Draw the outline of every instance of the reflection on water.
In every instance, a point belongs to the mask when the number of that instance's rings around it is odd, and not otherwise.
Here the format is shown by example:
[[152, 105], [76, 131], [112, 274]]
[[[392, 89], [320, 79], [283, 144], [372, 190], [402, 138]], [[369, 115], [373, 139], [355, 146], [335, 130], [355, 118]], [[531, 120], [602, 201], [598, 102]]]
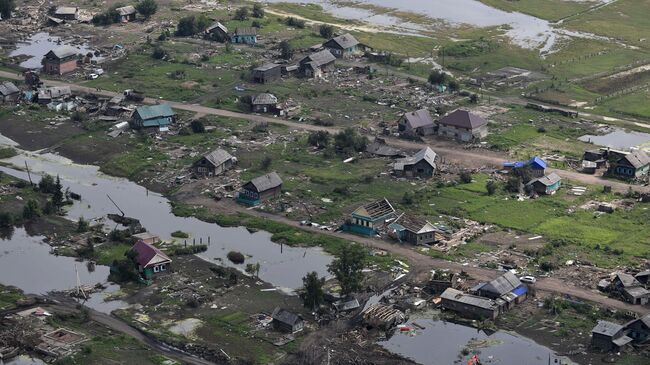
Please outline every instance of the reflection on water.
[[[20, 56], [31, 56], [30, 58], [20, 63], [21, 67], [32, 69], [36, 69], [41, 68], [41, 63], [43, 56], [51, 50], [62, 45], [70, 45], [68, 42], [63, 41], [60, 37], [52, 36], [48, 33], [44, 32], [40, 32], [33, 35], [24, 42], [20, 42], [16, 44], [16, 49], [10, 53], [9, 57]], [[93, 51], [86, 45], [71, 45], [72, 47], [76, 48], [79, 54], [87, 55], [86, 54]], [[98, 60], [103, 59], [100, 57], [94, 58]]]
[[578, 138], [579, 140], [610, 148], [622, 150], [627, 150], [633, 147], [647, 148], [650, 143], [650, 134], [646, 133], [631, 131], [627, 131], [620, 129], [607, 129], [612, 131], [603, 135], [585, 135]]

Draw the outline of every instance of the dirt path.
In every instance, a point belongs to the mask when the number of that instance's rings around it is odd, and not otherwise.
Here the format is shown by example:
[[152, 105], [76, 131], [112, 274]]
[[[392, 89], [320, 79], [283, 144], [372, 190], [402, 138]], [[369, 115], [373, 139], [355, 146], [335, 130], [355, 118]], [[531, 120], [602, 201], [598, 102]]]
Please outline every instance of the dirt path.
[[[240, 212], [282, 223], [306, 231], [328, 235], [359, 243], [370, 248], [383, 250], [403, 257], [409, 260], [411, 266], [409, 276], [414, 277], [421, 277], [427, 274], [432, 268], [466, 272], [471, 276], [480, 281], [490, 281], [502, 273], [498, 271], [486, 268], [478, 267], [431, 257], [413, 250], [413, 246], [409, 245], [388, 242], [383, 240], [349, 234], [344, 232], [337, 232], [321, 230], [314, 227], [302, 226], [297, 222], [282, 216], [244, 207], [231, 200], [222, 200], [218, 202], [207, 197], [193, 193], [193, 184], [184, 185], [178, 193], [183, 196], [182, 202], [193, 205], [200, 205], [217, 212]], [[650, 308], [632, 305], [618, 300], [606, 297], [597, 291], [581, 288], [559, 279], [550, 278], [540, 278], [535, 285], [536, 290], [569, 296], [589, 301], [620, 310], [635, 312], [644, 315], [650, 313]]]
[[[401, 148], [415, 150], [428, 146], [432, 147], [444, 161], [456, 163], [468, 167], [489, 166], [497, 169], [506, 158], [505, 154], [486, 150], [468, 150], [459, 145], [458, 147], [450, 147], [449, 143], [442, 141], [430, 140], [425, 143], [391, 138], [387, 138], [388, 144]], [[168, 103], [172, 108], [188, 111], [202, 115], [212, 115], [243, 119], [259, 123], [271, 123], [283, 125], [297, 130], [318, 131], [326, 131], [333, 134], [339, 132], [341, 128], [319, 126], [291, 121], [279, 118], [236, 112], [196, 105], [150, 98], [145, 98], [144, 102], [148, 104]], [[622, 182], [607, 180], [596, 176], [583, 174], [573, 171], [554, 169], [548, 169], [564, 178], [585, 184], [594, 185], [610, 185], [614, 191], [627, 192], [631, 186], [634, 191], [645, 192], [650, 192], [650, 187], [631, 185]], [[107, 97], [112, 97], [120, 93], [58, 81], [42, 79], [45, 84], [51, 86], [68, 86], [74, 91], [85, 93], [92, 93]], [[22, 80], [22, 75], [4, 71], [0, 71], [0, 77]], [[609, 117], [601, 117], [603, 121]]]

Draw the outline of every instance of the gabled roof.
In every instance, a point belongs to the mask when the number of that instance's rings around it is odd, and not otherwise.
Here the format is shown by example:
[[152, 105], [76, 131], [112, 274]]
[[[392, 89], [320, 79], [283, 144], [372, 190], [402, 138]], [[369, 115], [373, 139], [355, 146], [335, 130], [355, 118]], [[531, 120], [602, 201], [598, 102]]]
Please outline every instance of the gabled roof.
[[267, 71], [271, 70], [277, 67], [281, 67], [281, 65], [280, 64], [272, 63], [266, 63], [261, 66], [255, 68], [254, 71], [264, 72]]
[[611, 337], [617, 334], [623, 329], [623, 325], [618, 324], [603, 320], [599, 320], [597, 325], [592, 329], [592, 334], [599, 334]]
[[208, 33], [212, 32], [214, 30], [219, 29], [223, 32], [228, 34], [228, 30], [226, 26], [219, 22], [216, 22], [204, 30]]
[[127, 6], [126, 6], [114, 9], [119, 13], [120, 16], [124, 16], [134, 14], [136, 13], [136, 10], [134, 6], [129, 5]]
[[272, 172], [252, 179], [249, 183], [255, 188], [257, 192], [261, 192], [269, 190], [275, 188], [279, 186], [283, 183], [279, 175], [275, 172]]
[[507, 271], [506, 273], [482, 286], [479, 290], [501, 295], [506, 294], [510, 292], [516, 288], [522, 285], [520, 280], [511, 272]]
[[168, 104], [158, 104], [160, 105], [142, 106], [137, 108], [136, 112], [142, 120], [154, 119], [174, 116], [175, 114], [171, 108]]
[[430, 127], [434, 125], [434, 122], [428, 110], [426, 109], [422, 109], [412, 112], [408, 112], [404, 114], [404, 118], [405, 118], [408, 125], [413, 129], [424, 127]]
[[273, 320], [292, 326], [294, 326], [298, 323], [302, 321], [302, 319], [300, 316], [282, 308], [276, 307], [273, 312], [272, 315]]
[[395, 162], [394, 168], [397, 170], [403, 170], [404, 166], [414, 165], [418, 163], [423, 160], [427, 162], [431, 167], [435, 168], [436, 166], [435, 162], [437, 155], [431, 148], [427, 146], [416, 153], [412, 156], [401, 159], [396, 163]]
[[336, 57], [332, 55], [329, 50], [323, 50], [312, 54], [304, 58], [300, 62], [301, 64], [306, 63], [311, 63], [313, 67], [319, 67], [330, 63], [335, 61]]
[[547, 163], [542, 159], [538, 156], [535, 156], [529, 160], [528, 163], [529, 166], [534, 169], [546, 169], [547, 167]]
[[397, 224], [403, 227], [407, 230], [413, 233], [418, 234], [433, 232], [438, 231], [432, 224], [425, 220], [421, 218], [412, 216], [407, 214], [403, 214], [397, 219], [392, 224]]
[[381, 156], [394, 157], [401, 156], [405, 155], [398, 149], [392, 147], [386, 144], [385, 140], [380, 138], [376, 138], [372, 143], [368, 144], [366, 148], [366, 152], [376, 155]]
[[544, 185], [545, 186], [551, 186], [561, 181], [561, 177], [555, 173], [554, 172], [550, 174], [536, 179], [531, 180], [527, 185], [531, 185], [535, 183], [540, 183]]
[[650, 292], [644, 288], [640, 286], [634, 286], [630, 287], [626, 287], [622, 290], [631, 297], [634, 298], [641, 298], [650, 296]]
[[253, 27], [239, 27], [235, 29], [234, 35], [237, 36], [249, 36], [256, 35], [257, 33], [257, 28]]
[[78, 50], [75, 48], [71, 46], [67, 45], [64, 45], [50, 50], [44, 57], [53, 56], [56, 58], [61, 59], [68, 57], [75, 56], [78, 54]]
[[21, 91], [11, 82], [7, 81], [5, 82], [0, 83], [0, 95], [6, 96], [18, 93]]
[[636, 150], [624, 156], [621, 160], [627, 160], [631, 166], [638, 169], [650, 164], [650, 156], [645, 152], [641, 150]]
[[382, 218], [395, 213], [395, 210], [385, 197], [383, 199], [367, 204], [356, 209], [352, 214], [358, 216], [374, 220]]
[[326, 42], [324, 45], [326, 47], [345, 49], [353, 47], [359, 44], [359, 43], [351, 34], [348, 33], [335, 37]]
[[487, 121], [481, 117], [468, 111], [459, 109], [442, 118], [439, 122], [440, 124], [469, 129], [475, 129], [487, 124]]
[[203, 157], [208, 161], [214, 166], [216, 167], [221, 165], [227, 161], [232, 159], [234, 157], [231, 155], [226, 151], [222, 149], [217, 149], [207, 154]]
[[493, 300], [485, 298], [464, 293], [463, 292], [453, 288], [448, 288], [440, 295], [441, 299], [451, 301], [457, 302], [472, 306], [490, 310], [496, 310], [496, 304]]
[[136, 260], [139, 265], [143, 268], [153, 265], [164, 263], [168, 263], [172, 260], [163, 252], [157, 248], [152, 245], [148, 244], [143, 241], [138, 241], [132, 248], [137, 254]]
[[641, 285], [639, 281], [633, 276], [629, 274], [622, 272], [616, 272], [614, 276], [614, 280], [618, 279], [623, 287], [628, 287], [639, 286]]
[[276, 96], [272, 94], [268, 93], [263, 93], [256, 95], [252, 100], [252, 104], [255, 105], [269, 105], [273, 104], [274, 105], [278, 103], [278, 100]]

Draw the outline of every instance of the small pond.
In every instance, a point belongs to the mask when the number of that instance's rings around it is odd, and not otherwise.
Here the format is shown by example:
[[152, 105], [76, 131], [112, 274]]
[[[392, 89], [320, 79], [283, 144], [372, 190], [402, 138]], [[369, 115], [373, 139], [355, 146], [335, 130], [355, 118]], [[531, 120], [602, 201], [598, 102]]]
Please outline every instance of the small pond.
[[609, 147], [613, 149], [624, 150], [629, 150], [630, 148], [637, 147], [646, 149], [650, 147], [650, 134], [641, 132], [631, 131], [615, 128], [605, 129], [606, 134], [600, 135], [585, 135], [578, 138], [581, 141], [595, 144], [600, 146]]
[[[53, 36], [45, 32], [41, 32], [33, 35], [23, 42], [16, 43], [16, 49], [9, 54], [10, 57], [21, 56], [29, 56], [29, 58], [19, 64], [21, 65], [19, 66], [30, 69], [37, 69], [41, 68], [41, 62], [44, 55], [54, 48], [64, 45], [70, 45], [78, 50], [78, 54], [86, 54], [94, 51], [86, 44], [79, 45], [77, 44], [73, 45], [57, 36]], [[101, 60], [103, 57], [96, 57], [95, 60]]]

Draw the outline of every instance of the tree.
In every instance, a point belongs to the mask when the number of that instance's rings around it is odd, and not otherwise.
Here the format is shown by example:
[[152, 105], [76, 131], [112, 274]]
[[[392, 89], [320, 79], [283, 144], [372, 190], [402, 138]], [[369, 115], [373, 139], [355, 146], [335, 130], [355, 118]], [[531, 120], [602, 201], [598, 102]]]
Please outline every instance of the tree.
[[263, 6], [259, 3], [255, 3], [252, 10], [252, 16], [256, 18], [262, 18], [265, 16], [265, 12]]
[[301, 296], [304, 306], [309, 308], [313, 311], [317, 308], [324, 303], [324, 296], [323, 287], [325, 283], [325, 278], [319, 278], [317, 272], [314, 271], [309, 273], [304, 277], [302, 278], [303, 284], [303, 292]]
[[279, 46], [281, 54], [281, 57], [286, 60], [291, 60], [293, 56], [294, 51], [292, 45], [291, 47], [290, 43], [285, 40], [281, 42], [280, 42]]
[[205, 131], [205, 127], [202, 121], [198, 120], [195, 120], [191, 122], [191, 127], [193, 132], [196, 133], [204, 133]]
[[460, 88], [460, 84], [455, 80], [450, 80], [448, 83], [448, 87], [451, 92], [455, 92], [459, 90]]
[[460, 179], [462, 183], [467, 184], [472, 182], [472, 176], [470, 172], [465, 170], [460, 173]]
[[157, 4], [155, 0], [141, 0], [135, 7], [138, 12], [139, 13], [146, 19], [148, 19], [157, 12]]
[[38, 207], [38, 202], [32, 199], [30, 199], [24, 207], [23, 209], [23, 213], [22, 215], [25, 220], [30, 220], [39, 216], [40, 216], [39, 205]]
[[359, 245], [344, 245], [338, 256], [332, 263], [328, 265], [328, 270], [338, 281], [341, 287], [341, 295], [347, 295], [360, 290], [362, 281], [364, 277], [362, 270], [364, 266], [365, 252]]
[[41, 180], [38, 185], [38, 188], [40, 192], [48, 194], [52, 194], [55, 190], [55, 186], [56, 186], [54, 178], [50, 175], [46, 174], [42, 176]]
[[429, 83], [436, 85], [439, 85], [444, 84], [447, 78], [447, 74], [441, 71], [437, 70], [433, 70], [430, 74], [428, 78]]
[[520, 193], [522, 189], [522, 181], [521, 177], [517, 176], [512, 176], [507, 180], [506, 185], [506, 190], [513, 193]]
[[412, 205], [414, 202], [414, 198], [413, 193], [406, 191], [408, 192], [405, 192], [402, 198], [402, 203], [405, 205]]
[[210, 21], [208, 18], [203, 15], [192, 15], [180, 19], [177, 26], [176, 35], [179, 36], [191, 36], [203, 31], [209, 25]]
[[496, 192], [497, 186], [496, 182], [493, 180], [488, 180], [486, 183], [486, 190], [488, 195], [492, 195]]
[[474, 104], [477, 104], [479, 100], [479, 96], [476, 94], [472, 94], [470, 97], [470, 102]]
[[308, 139], [308, 144], [317, 148], [320, 149], [326, 148], [329, 143], [330, 137], [330, 136], [329, 132], [325, 131], [314, 131], [309, 134]]
[[152, 53], [152, 57], [159, 60], [165, 58], [167, 55], [167, 53], [163, 48], [159, 47], [155, 47]]
[[59, 209], [63, 207], [64, 201], [64, 195], [62, 185], [60, 179], [61, 178], [57, 175], [56, 183], [55, 184], [54, 191], [52, 194], [52, 202], [55, 208]]
[[263, 170], [268, 170], [271, 166], [273, 159], [272, 161], [272, 157], [268, 156], [266, 156], [261, 160], [260, 165], [260, 169]]
[[336, 134], [334, 138], [336, 150], [340, 152], [346, 154], [351, 154], [354, 152], [361, 152], [365, 150], [367, 143], [367, 138], [364, 136], [362, 136], [350, 127]]
[[15, 8], [15, 4], [14, 0], [0, 0], [0, 15], [2, 19], [7, 19], [11, 18], [11, 14], [12, 12]]
[[326, 24], [322, 24], [319, 28], [319, 32], [320, 36], [326, 39], [329, 39], [333, 37], [334, 33], [334, 28], [332, 25]]
[[80, 217], [78, 221], [77, 230], [78, 233], [83, 233], [89, 230], [89, 223], [82, 217]]
[[237, 9], [235, 13], [234, 18], [236, 20], [243, 21], [248, 19], [249, 15], [249, 11], [248, 7], [242, 7], [238, 9]]
[[12, 214], [8, 212], [0, 212], [0, 227], [9, 227], [13, 226], [14, 222], [14, 218]]

